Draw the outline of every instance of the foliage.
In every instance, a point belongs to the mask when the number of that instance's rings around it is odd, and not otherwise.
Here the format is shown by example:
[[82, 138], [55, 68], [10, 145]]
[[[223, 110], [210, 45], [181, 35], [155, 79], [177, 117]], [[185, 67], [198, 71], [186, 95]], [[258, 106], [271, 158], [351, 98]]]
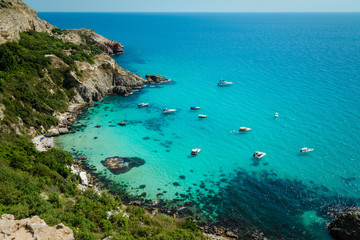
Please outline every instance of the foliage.
[[[26, 127], [32, 126], [36, 128], [42, 127], [47, 128], [57, 123], [57, 119], [52, 116], [55, 111], [62, 112], [68, 109], [68, 100], [74, 96], [74, 88], [78, 84], [70, 72], [74, 71], [78, 77], [82, 77], [75, 64], [76, 61], [85, 61], [90, 63], [94, 63], [94, 55], [99, 53], [99, 49], [95, 46], [83, 44], [77, 45], [73, 43], [65, 42], [48, 34], [32, 31], [21, 33], [19, 42], [10, 42], [0, 45], [0, 101], [6, 106], [5, 117], [3, 124], [9, 127], [15, 124], [19, 124], [19, 116]], [[54, 55], [63, 60], [68, 66], [60, 68], [53, 68], [50, 55]], [[65, 30], [53, 29], [54, 35], [67, 34]], [[18, 159], [22, 162], [26, 159]]]
[[68, 31], [61, 29], [57, 28], [53, 28], [55, 29], [52, 29], [52, 33], [57, 35], [61, 35], [69, 33], [68, 32]]

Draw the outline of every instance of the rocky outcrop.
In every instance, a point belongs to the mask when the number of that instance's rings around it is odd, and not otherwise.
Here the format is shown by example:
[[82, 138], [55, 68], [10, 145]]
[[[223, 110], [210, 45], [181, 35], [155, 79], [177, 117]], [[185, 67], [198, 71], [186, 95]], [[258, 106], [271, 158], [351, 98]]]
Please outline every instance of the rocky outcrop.
[[156, 83], [160, 84], [166, 82], [171, 81], [170, 79], [163, 77], [160, 75], [151, 75], [147, 74], [146, 77], [145, 77], [149, 84], [150, 83]]
[[334, 220], [329, 224], [328, 229], [332, 237], [337, 240], [356, 240], [360, 239], [360, 210], [359, 209], [337, 214]]
[[112, 94], [117, 94], [126, 96], [132, 93], [132, 88], [143, 87], [147, 82], [146, 80], [137, 75], [123, 69], [109, 56], [105, 54], [100, 54], [95, 56], [95, 63], [91, 64], [86, 62], [78, 62], [76, 63], [79, 70], [84, 76], [80, 78], [75, 75], [77, 74], [72, 74], [73, 80], [76, 84], [76, 94], [72, 101], [78, 103], [89, 103], [93, 101], [101, 101], [105, 95]]
[[81, 28], [83, 29], [68, 29], [64, 30], [64, 34], [58, 35], [54, 35], [56, 36], [62, 40], [68, 42], [72, 42], [76, 44], [87, 43], [94, 45], [98, 47], [104, 52], [109, 55], [117, 54], [121, 54], [124, 52], [123, 49], [124, 47], [120, 42], [111, 40], [96, 33], [93, 30], [89, 29]]
[[130, 158], [114, 157], [111, 157], [107, 158], [103, 161], [100, 162], [106, 167], [114, 174], [119, 174], [127, 172], [132, 168], [134, 167], [138, 167], [144, 164], [146, 162], [142, 159], [138, 158]]
[[44, 32], [51, 33], [51, 30], [56, 27], [37, 17], [36, 11], [27, 6], [22, 0], [2, 0], [0, 7], [0, 44], [9, 41], [15, 41], [20, 39], [19, 33], [25, 31], [34, 30], [40, 32]]
[[40, 240], [44, 239], [59, 240], [71, 240], [75, 239], [73, 232], [70, 228], [62, 224], [59, 224], [53, 227], [49, 227], [44, 220], [40, 219], [37, 215], [30, 218], [19, 220], [15, 220], [14, 216], [9, 214], [3, 214], [0, 219], [0, 239], [9, 240], [15, 239], [18, 240]]

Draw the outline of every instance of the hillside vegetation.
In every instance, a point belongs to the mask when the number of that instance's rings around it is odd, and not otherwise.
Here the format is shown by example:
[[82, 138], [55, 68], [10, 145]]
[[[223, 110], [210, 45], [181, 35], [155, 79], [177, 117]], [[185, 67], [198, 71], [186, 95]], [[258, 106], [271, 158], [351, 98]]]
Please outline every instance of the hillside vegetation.
[[[76, 84], [71, 77], [72, 72], [82, 79], [82, 74], [76, 67], [75, 61], [93, 63], [93, 56], [101, 52], [98, 48], [87, 44], [78, 45], [62, 41], [48, 34], [32, 31], [21, 33], [19, 42], [10, 42], [0, 45], [0, 114], [0, 160], [0, 215], [7, 213], [15, 215], [17, 219], [25, 218], [38, 215], [50, 225], [62, 223], [72, 228], [77, 239], [101, 239], [107, 236], [112, 236], [116, 239], [204, 239], [203, 235], [191, 219], [176, 219], [162, 214], [152, 215], [138, 207], [122, 205], [120, 197], [106, 193], [98, 194], [92, 190], [82, 191], [77, 189], [79, 178], [71, 173], [68, 166], [72, 164], [72, 158], [70, 154], [64, 151], [54, 148], [46, 152], [39, 152], [35, 149], [30, 137], [24, 129], [34, 128], [37, 132], [42, 128], [46, 129], [58, 122], [53, 113], [67, 111], [69, 100], [74, 94], [73, 89]], [[50, 55], [54, 55], [63, 60], [67, 65], [60, 68], [53, 68]], [[59, 30], [54, 30], [54, 34], [64, 34]]]
[[[54, 112], [63, 112], [67, 110], [69, 100], [74, 94], [72, 89], [76, 84], [71, 76], [71, 71], [74, 71], [81, 78], [81, 74], [76, 67], [75, 61], [85, 61], [93, 64], [94, 55], [102, 52], [97, 47], [86, 45], [77, 45], [73, 43], [64, 42], [48, 34], [32, 31], [21, 33], [19, 42], [10, 42], [0, 45], [0, 100], [6, 108], [4, 112], [4, 118], [1, 124], [11, 129], [13, 124], [23, 123], [26, 127], [47, 128], [57, 123], [57, 119], [53, 116]], [[50, 55], [55, 55], [65, 62], [68, 66], [61, 68], [52, 68]]]

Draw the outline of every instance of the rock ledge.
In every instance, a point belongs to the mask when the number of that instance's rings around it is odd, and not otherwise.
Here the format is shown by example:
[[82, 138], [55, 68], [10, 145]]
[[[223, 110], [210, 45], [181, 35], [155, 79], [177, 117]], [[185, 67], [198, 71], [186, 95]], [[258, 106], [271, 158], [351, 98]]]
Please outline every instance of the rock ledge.
[[37, 216], [30, 218], [19, 220], [15, 220], [15, 216], [8, 214], [3, 214], [0, 219], [0, 239], [8, 240], [12, 239], [21, 240], [38, 240], [42, 239], [63, 240], [75, 240], [73, 232], [70, 228], [63, 225], [64, 224], [59, 224], [53, 227], [49, 227], [46, 222]]

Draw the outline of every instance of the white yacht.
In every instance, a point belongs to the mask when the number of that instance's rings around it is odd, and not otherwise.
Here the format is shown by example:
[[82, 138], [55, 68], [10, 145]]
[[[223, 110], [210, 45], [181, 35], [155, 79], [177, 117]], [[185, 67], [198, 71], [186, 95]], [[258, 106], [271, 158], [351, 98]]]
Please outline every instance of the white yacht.
[[191, 155], [197, 155], [201, 150], [201, 148], [196, 148], [191, 150]]
[[278, 117], [278, 113], [276, 111], [275, 116], [276, 119]]
[[314, 150], [314, 149], [309, 148], [305, 147], [301, 149], [300, 148], [300, 152], [310, 152]]
[[253, 157], [257, 157], [255, 158], [259, 159], [263, 158], [266, 154], [266, 153], [258, 151], [255, 151], [253, 155]]
[[242, 132], [246, 132], [251, 130], [251, 128], [244, 127], [240, 127], [239, 131]]
[[167, 114], [176, 112], [176, 109], [168, 109], [166, 108], [162, 110], [163, 115], [164, 114]]
[[220, 86], [228, 86], [233, 84], [233, 82], [228, 82], [224, 80], [220, 80], [217, 85]]
[[146, 107], [150, 104], [148, 103], [140, 103], [136, 106], [138, 106], [138, 108]]
[[199, 113], [198, 118], [207, 118], [207, 115], [200, 114]]
[[202, 107], [195, 106], [191, 106], [190, 110], [200, 110], [201, 108]]

